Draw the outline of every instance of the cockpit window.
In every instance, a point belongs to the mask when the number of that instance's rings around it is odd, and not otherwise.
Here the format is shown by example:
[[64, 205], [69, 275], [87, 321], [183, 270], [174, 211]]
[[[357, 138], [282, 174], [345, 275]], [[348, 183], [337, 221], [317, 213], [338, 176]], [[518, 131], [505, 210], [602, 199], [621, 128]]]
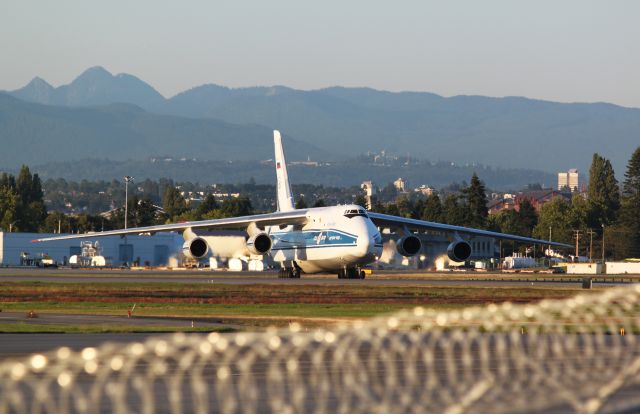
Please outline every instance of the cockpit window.
[[353, 209], [351, 210], [346, 210], [344, 214], [345, 217], [351, 218], [357, 216], [359, 216], [368, 217], [365, 209]]

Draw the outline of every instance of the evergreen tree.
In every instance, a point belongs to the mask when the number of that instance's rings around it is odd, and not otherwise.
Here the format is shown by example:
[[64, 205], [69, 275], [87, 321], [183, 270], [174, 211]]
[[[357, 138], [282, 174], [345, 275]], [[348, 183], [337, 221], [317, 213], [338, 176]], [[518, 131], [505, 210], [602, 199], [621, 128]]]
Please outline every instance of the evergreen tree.
[[326, 205], [323, 199], [319, 199], [314, 203], [313, 207], [325, 207]]
[[17, 228], [21, 231], [36, 232], [40, 228], [47, 216], [46, 210], [43, 199], [43, 194], [41, 181], [37, 173], [32, 175], [28, 167], [23, 165], [17, 178], [15, 188], [18, 195], [18, 202], [16, 218], [17, 222]]
[[517, 219], [520, 224], [520, 232], [516, 234], [525, 236], [530, 237], [538, 221], [538, 216], [536, 211], [528, 198], [524, 198], [520, 203]]
[[223, 217], [235, 217], [253, 214], [253, 209], [250, 200], [246, 197], [240, 196], [242, 197], [228, 199], [224, 200], [220, 210]]
[[154, 225], [156, 222], [156, 208], [150, 198], [139, 199], [137, 196], [133, 196], [129, 201], [129, 206], [128, 208], [130, 217], [129, 218], [131, 227], [140, 227]]
[[423, 210], [424, 210], [426, 202], [426, 198], [425, 198], [421, 196], [416, 197], [418, 198], [414, 197], [409, 199], [412, 200], [412, 213], [411, 218], [417, 219], [421, 219]]
[[398, 197], [395, 204], [397, 209], [398, 213], [397, 215], [408, 218], [412, 218], [414, 213], [414, 209], [411, 202], [407, 196], [402, 195]]
[[218, 204], [215, 198], [212, 194], [208, 194], [207, 196], [197, 207], [194, 214], [194, 220], [202, 220], [204, 216], [210, 214], [219, 208]]
[[2, 187], [9, 188], [15, 190], [16, 188], [15, 176], [5, 173], [4, 172], [0, 178], [0, 187]]
[[477, 228], [481, 228], [485, 227], [488, 214], [486, 190], [484, 184], [479, 179], [476, 173], [474, 173], [469, 186], [463, 190], [466, 201], [467, 216], [466, 214], [466, 225]]
[[385, 213], [388, 214], [393, 215], [400, 216], [400, 212], [396, 203], [389, 203], [389, 204], [385, 206]]
[[2, 185], [0, 188], [0, 227], [8, 232], [14, 226], [19, 223], [16, 223], [17, 217], [17, 211], [19, 203], [19, 196], [15, 190], [15, 189], [7, 185], [6, 186]]
[[304, 196], [300, 196], [297, 200], [295, 204], [295, 208], [298, 209], [305, 209], [307, 208], [307, 204], [305, 200]]
[[444, 220], [447, 224], [456, 225], [464, 225], [466, 216], [466, 210], [465, 206], [460, 205], [458, 201], [458, 196], [454, 194], [449, 194], [445, 199], [443, 204], [443, 208]]
[[167, 186], [163, 196], [163, 208], [168, 220], [173, 221], [179, 215], [187, 211], [187, 206], [185, 200], [177, 189], [172, 185]]
[[427, 197], [421, 212], [421, 219], [423, 220], [437, 222], [441, 222], [445, 221], [442, 204], [440, 198], [437, 193], [435, 193]]
[[624, 229], [627, 234], [625, 238], [626, 242], [626, 247], [624, 252], [624, 256], [629, 257], [640, 257], [640, 146], [634, 152], [630, 159], [628, 164], [622, 191], [622, 204], [621, 208], [620, 221]]
[[610, 161], [595, 153], [593, 156], [592, 163], [589, 172], [588, 197], [589, 211], [589, 227], [596, 229], [600, 229], [602, 224], [609, 226], [616, 220], [620, 206], [620, 200], [619, 187]]

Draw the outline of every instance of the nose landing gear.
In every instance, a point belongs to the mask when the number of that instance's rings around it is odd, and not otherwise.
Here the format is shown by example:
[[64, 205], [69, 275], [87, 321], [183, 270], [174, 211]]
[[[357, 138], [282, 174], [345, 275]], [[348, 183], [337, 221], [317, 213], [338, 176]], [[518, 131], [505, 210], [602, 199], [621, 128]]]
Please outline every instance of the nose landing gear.
[[338, 278], [341, 279], [364, 279], [365, 277], [365, 271], [357, 267], [351, 267], [349, 268], [343, 268], [339, 270], [338, 274]]

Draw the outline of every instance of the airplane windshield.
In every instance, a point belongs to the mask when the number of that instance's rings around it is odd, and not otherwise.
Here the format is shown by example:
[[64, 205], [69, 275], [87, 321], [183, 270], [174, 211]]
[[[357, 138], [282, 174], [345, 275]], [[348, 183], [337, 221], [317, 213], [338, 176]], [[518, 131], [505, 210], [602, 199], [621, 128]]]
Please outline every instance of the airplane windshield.
[[345, 217], [351, 218], [357, 216], [359, 216], [368, 217], [366, 211], [363, 209], [354, 209], [350, 210], [346, 210], [344, 214]]

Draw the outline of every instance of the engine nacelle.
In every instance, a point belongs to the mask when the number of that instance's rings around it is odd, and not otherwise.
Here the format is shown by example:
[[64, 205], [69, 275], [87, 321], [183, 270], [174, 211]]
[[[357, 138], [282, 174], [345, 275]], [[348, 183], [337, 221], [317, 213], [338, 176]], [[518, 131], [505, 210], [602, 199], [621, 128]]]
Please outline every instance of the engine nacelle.
[[188, 257], [194, 259], [200, 259], [204, 257], [208, 254], [209, 250], [208, 243], [204, 239], [199, 237], [196, 237], [185, 241], [183, 245], [183, 254]]
[[448, 257], [453, 261], [459, 262], [463, 262], [467, 260], [471, 256], [472, 250], [471, 246], [468, 242], [461, 240], [452, 242], [448, 247], [447, 250]]
[[415, 236], [411, 235], [410, 236], [406, 236], [399, 239], [396, 244], [396, 248], [399, 254], [408, 257], [413, 256], [420, 252], [422, 244], [419, 238]]
[[247, 239], [246, 244], [247, 248], [251, 254], [258, 255], [263, 255], [267, 253], [271, 250], [272, 246], [272, 240], [268, 234], [264, 233], [259, 233]]

